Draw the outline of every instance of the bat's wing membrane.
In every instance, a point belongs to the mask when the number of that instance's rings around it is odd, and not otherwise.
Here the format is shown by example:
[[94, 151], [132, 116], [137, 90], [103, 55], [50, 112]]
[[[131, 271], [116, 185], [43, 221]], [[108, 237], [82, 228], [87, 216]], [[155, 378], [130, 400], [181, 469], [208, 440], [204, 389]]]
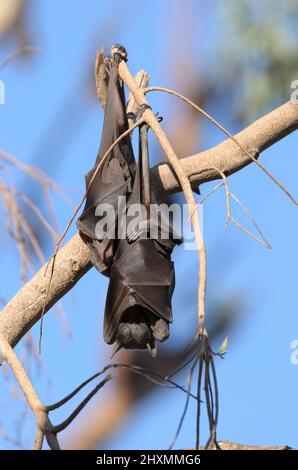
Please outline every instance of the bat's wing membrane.
[[105, 274], [109, 272], [114, 253], [114, 237], [110, 237], [110, 231], [104, 235], [98, 236], [96, 228], [101, 216], [96, 215], [96, 208], [103, 204], [108, 205], [112, 208], [105, 216], [105, 221], [109, 229], [114, 230], [117, 223], [118, 209], [118, 200], [120, 196], [126, 197], [131, 193], [135, 169], [135, 163], [131, 141], [129, 135], [122, 139], [113, 149], [104, 161], [90, 185], [91, 180], [103, 156], [118, 137], [129, 128], [125, 108], [125, 100], [123, 84], [118, 75], [118, 65], [117, 60], [113, 58], [108, 83], [103, 130], [100, 147], [95, 165], [86, 175], [86, 188], [89, 188], [84, 209], [76, 224], [84, 238], [87, 242], [91, 252], [91, 260], [99, 270]]

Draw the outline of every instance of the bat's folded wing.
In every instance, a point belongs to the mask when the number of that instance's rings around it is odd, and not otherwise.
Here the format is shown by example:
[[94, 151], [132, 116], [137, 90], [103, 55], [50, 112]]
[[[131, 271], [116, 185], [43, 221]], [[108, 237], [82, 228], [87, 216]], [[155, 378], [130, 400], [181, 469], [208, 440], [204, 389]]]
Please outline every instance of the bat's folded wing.
[[[106, 101], [104, 123], [100, 147], [95, 165], [86, 175], [86, 183], [87, 195], [85, 207], [77, 222], [79, 230], [90, 249], [91, 261], [102, 274], [109, 274], [110, 267], [113, 259], [115, 240], [115, 233], [118, 215], [118, 203], [121, 196], [126, 197], [131, 192], [135, 170], [135, 162], [129, 134], [116, 144], [107, 156], [106, 153], [110, 147], [121, 134], [129, 129], [126, 114], [123, 84], [118, 75], [118, 62], [113, 58], [109, 74]], [[106, 232], [99, 231], [105, 227], [99, 222], [104, 218], [106, 225]]]
[[125, 247], [120, 257], [113, 263], [110, 276], [110, 282], [108, 291], [105, 311], [104, 334], [105, 340], [110, 344], [116, 340], [117, 333], [117, 329], [121, 321], [125, 321], [125, 316], [129, 313], [131, 318], [148, 321], [153, 332], [159, 319], [164, 320], [163, 324], [172, 322], [171, 299], [175, 281], [173, 265], [169, 257], [161, 253], [155, 240], [147, 239], [141, 239], [129, 245], [125, 240], [119, 242]]
[[[108, 273], [114, 254], [114, 245], [116, 236], [118, 215], [118, 205], [119, 197], [126, 197], [127, 189], [127, 185], [125, 179], [120, 179], [112, 183], [104, 183], [101, 181], [98, 189], [89, 201], [77, 222], [78, 228], [81, 234], [86, 240], [90, 250], [91, 261], [101, 273]], [[86, 177], [87, 182], [91, 172]]]

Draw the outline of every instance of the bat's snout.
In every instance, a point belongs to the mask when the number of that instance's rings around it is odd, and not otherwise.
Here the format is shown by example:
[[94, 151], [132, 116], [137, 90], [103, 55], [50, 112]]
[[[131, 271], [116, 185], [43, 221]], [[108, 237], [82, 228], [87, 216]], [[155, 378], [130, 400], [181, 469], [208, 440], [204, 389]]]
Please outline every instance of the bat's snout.
[[156, 353], [155, 341], [163, 341], [169, 337], [169, 330], [167, 322], [159, 318], [151, 312], [139, 306], [134, 306], [125, 311], [121, 320], [118, 325], [115, 336], [115, 340], [117, 341], [118, 345], [127, 349], [148, 349], [152, 356], [155, 357]]

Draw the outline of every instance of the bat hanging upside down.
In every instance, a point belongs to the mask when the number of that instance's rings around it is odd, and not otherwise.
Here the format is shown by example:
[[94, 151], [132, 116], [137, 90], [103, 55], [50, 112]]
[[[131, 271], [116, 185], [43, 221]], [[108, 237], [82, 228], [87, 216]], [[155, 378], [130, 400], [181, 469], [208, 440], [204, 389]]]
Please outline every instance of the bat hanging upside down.
[[[113, 149], [103, 163], [89, 189], [84, 210], [77, 223], [82, 238], [89, 246], [92, 262], [99, 271], [110, 278], [106, 302], [104, 320], [104, 339], [109, 344], [116, 343], [116, 352], [123, 347], [127, 349], [148, 349], [154, 357], [156, 353], [156, 341], [162, 342], [169, 337], [169, 325], [172, 321], [171, 300], [175, 284], [174, 265], [170, 257], [175, 245], [183, 241], [173, 230], [169, 221], [153, 217], [152, 202], [156, 200], [150, 189], [150, 170], [148, 154], [147, 127], [144, 123], [139, 128], [139, 159], [136, 165], [129, 135], [120, 141]], [[118, 65], [121, 60], [126, 60], [127, 55], [123, 46], [117, 45], [112, 47], [112, 58], [105, 58], [105, 66], [108, 79], [104, 123], [100, 147], [95, 165], [86, 176], [86, 188], [102, 157], [110, 146], [128, 127], [125, 105], [125, 97], [123, 83], [118, 74]], [[95, 213], [97, 207], [104, 204], [110, 204], [114, 208], [115, 221], [107, 221], [116, 229], [117, 237], [111, 237], [109, 232], [98, 235], [96, 228], [99, 218]], [[135, 223], [130, 211], [136, 205], [141, 205], [142, 210]], [[119, 197], [125, 198], [126, 204], [122, 205], [119, 213]]]

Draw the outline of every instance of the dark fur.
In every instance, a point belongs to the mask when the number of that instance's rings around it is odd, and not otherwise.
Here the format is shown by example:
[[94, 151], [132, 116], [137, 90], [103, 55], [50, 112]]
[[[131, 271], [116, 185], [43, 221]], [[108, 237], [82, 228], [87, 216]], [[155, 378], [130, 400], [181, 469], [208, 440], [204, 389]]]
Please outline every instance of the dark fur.
[[[174, 240], [173, 232], [170, 226], [170, 236], [166, 239], [158, 238], [154, 240], [143, 236], [147, 233], [146, 222], [150, 221], [150, 204], [151, 200], [147, 138], [147, 128], [143, 125], [139, 131], [139, 161], [136, 171], [132, 147], [129, 135], [113, 150], [99, 172], [89, 191], [84, 211], [78, 221], [78, 227], [90, 247], [92, 263], [102, 272], [110, 277], [105, 309], [104, 326], [104, 339], [109, 344], [117, 343], [118, 348], [123, 347], [129, 349], [148, 349], [154, 356], [156, 351], [155, 342], [167, 340], [169, 334], [169, 325], [172, 321], [171, 300], [175, 282], [174, 267], [171, 258], [171, 252], [176, 243], [180, 243], [181, 239]], [[147, 209], [144, 220], [122, 239], [110, 240], [108, 236], [100, 240], [95, 236], [95, 225], [98, 220], [94, 213], [96, 206], [105, 201], [117, 207], [117, 198], [124, 195], [128, 203], [123, 214], [117, 214], [117, 225], [121, 224], [121, 216], [126, 214], [127, 208], [134, 203], [143, 203]], [[99, 154], [97, 158], [98, 162], [112, 142], [129, 127], [125, 110], [125, 101], [123, 85], [118, 75], [118, 64], [120, 57], [117, 53], [113, 56], [108, 86], [104, 125]], [[95, 167], [86, 175], [86, 185], [90, 180]], [[121, 59], [125, 55], [122, 46]]]

